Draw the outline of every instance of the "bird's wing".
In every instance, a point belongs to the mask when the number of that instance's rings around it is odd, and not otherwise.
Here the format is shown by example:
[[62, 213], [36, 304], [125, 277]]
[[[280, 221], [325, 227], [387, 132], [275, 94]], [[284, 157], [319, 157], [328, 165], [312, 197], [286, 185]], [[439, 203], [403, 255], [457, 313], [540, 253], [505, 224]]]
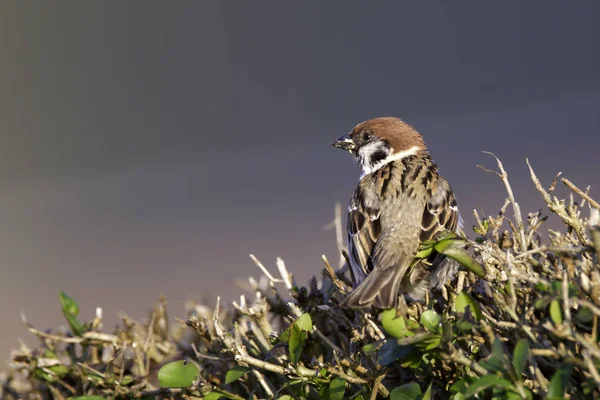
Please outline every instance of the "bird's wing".
[[380, 209], [378, 204], [375, 204], [370, 207], [366, 207], [358, 201], [357, 196], [352, 199], [349, 208], [347, 226], [349, 250], [352, 270], [356, 284], [360, 284], [373, 269], [373, 264], [371, 255], [381, 233]]
[[[449, 231], [456, 231], [459, 220], [459, 214], [456, 199], [449, 185], [441, 177], [437, 187], [437, 192], [430, 197], [423, 212], [421, 227], [420, 240], [421, 243], [434, 239], [438, 233]], [[429, 258], [416, 264], [410, 274], [410, 280], [411, 284], [415, 284], [421, 281], [434, 269], [440, 266], [448, 260], [444, 255], [434, 252]]]

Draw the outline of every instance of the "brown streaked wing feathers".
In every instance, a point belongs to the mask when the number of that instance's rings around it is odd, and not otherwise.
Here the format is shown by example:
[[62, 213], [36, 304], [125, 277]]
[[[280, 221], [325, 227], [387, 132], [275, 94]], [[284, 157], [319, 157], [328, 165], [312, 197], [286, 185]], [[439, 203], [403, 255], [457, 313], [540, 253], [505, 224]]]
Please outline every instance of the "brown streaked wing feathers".
[[350, 212], [348, 218], [348, 224], [349, 240], [351, 243], [351, 250], [356, 261], [362, 268], [364, 274], [368, 274], [372, 268], [371, 255], [381, 232], [381, 228], [378, 210], [365, 210], [357, 208]]
[[[448, 187], [446, 195], [440, 203], [435, 204], [428, 202], [424, 210], [422, 221], [422, 229], [420, 237], [421, 243], [435, 239], [437, 234], [446, 231], [455, 231], [457, 227], [459, 217], [457, 208], [455, 207], [456, 203], [452, 192]], [[415, 264], [410, 275], [410, 283], [415, 284], [426, 278], [430, 271], [447, 261], [445, 256], [434, 252], [429, 258]], [[453, 210], [449, 207], [453, 205]]]

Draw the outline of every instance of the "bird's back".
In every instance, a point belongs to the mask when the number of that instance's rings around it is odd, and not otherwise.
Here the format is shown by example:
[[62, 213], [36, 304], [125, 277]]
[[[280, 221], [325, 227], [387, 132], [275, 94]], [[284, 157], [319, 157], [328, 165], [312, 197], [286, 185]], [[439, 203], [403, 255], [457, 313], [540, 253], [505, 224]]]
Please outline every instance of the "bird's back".
[[412, 157], [407, 159], [393, 162], [383, 167], [374, 173], [363, 177], [356, 189], [350, 203], [348, 219], [349, 247], [351, 265], [357, 286], [377, 267], [381, 272], [400, 268], [403, 275], [418, 250], [422, 218], [426, 203], [427, 192], [416, 184], [426, 178], [426, 168], [422, 168], [422, 160]]

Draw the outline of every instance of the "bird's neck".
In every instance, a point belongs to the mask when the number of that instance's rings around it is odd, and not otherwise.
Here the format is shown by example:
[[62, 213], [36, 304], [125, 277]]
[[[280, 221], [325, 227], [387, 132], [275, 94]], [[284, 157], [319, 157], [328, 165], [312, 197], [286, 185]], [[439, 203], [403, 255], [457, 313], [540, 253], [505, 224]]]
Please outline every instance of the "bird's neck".
[[385, 154], [378, 150], [370, 152], [365, 152], [359, 155], [359, 161], [361, 165], [362, 173], [360, 178], [361, 180], [365, 177], [377, 171], [388, 164], [398, 162], [402, 162], [408, 158], [419, 155], [428, 156], [427, 152], [421, 148], [416, 146], [414, 146], [404, 150], [389, 154]]

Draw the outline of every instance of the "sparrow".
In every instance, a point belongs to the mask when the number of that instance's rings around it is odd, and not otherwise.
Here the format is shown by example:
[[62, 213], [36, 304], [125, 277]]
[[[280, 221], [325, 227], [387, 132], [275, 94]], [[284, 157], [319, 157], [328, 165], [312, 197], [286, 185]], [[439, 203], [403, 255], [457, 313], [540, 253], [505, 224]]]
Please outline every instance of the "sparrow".
[[421, 243], [434, 239], [438, 233], [457, 230], [460, 220], [456, 199], [449, 183], [438, 172], [438, 167], [432, 159], [421, 135], [412, 127], [398, 118], [386, 117], [368, 120], [359, 124], [348, 134], [339, 138], [331, 145], [350, 152], [361, 166], [362, 174], [349, 204], [347, 226], [349, 262], [355, 285], [354, 290], [341, 301], [340, 305], [345, 308], [367, 308], [373, 306], [380, 309], [396, 308], [399, 294], [404, 294], [414, 300], [421, 300], [429, 290], [442, 287], [455, 273], [459, 264], [438, 253], [433, 253], [426, 259], [414, 260]]

